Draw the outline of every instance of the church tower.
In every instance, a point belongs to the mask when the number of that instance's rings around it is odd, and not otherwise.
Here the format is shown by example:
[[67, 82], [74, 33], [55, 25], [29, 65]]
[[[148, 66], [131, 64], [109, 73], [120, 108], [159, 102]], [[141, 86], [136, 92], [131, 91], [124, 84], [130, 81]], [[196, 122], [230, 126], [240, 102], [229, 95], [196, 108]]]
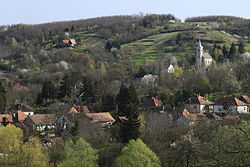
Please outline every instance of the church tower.
[[197, 51], [196, 56], [196, 65], [197, 71], [202, 72], [203, 66], [203, 60], [204, 62], [203, 57], [203, 53], [204, 55], [203, 51], [203, 47], [200, 40], [199, 39], [197, 48], [196, 53]]

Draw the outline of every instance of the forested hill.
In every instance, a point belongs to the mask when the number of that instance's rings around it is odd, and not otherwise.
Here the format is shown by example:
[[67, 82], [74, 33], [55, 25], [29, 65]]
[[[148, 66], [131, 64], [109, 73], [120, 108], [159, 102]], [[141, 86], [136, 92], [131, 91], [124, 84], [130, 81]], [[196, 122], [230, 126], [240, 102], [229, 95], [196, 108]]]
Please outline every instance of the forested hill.
[[[186, 22], [182, 22], [174, 16], [169, 14], [160, 15], [152, 14], [147, 15], [119, 16], [102, 17], [82, 20], [58, 22], [34, 25], [28, 25], [22, 24], [0, 27], [0, 74], [1, 80], [5, 81], [8, 85], [11, 83], [19, 83], [28, 87], [31, 85], [40, 88], [42, 83], [46, 80], [59, 81], [66, 71], [70, 73], [72, 78], [72, 86], [77, 85], [82, 77], [86, 76], [90, 76], [96, 81], [106, 79], [110, 81], [121, 80], [127, 80], [133, 78], [141, 67], [145, 67], [151, 73], [157, 73], [157, 69], [160, 64], [168, 64], [174, 56], [179, 65], [185, 69], [192, 69], [194, 62], [195, 49], [197, 44], [197, 39], [201, 40], [207, 52], [211, 53], [214, 49], [214, 44], [220, 45], [219, 47], [225, 46], [229, 51], [230, 44], [234, 43], [237, 47], [240, 43], [244, 43], [246, 51], [250, 50], [249, 38], [250, 21], [242, 18], [223, 16], [212, 16], [192, 18], [188, 18]], [[73, 39], [77, 44], [73, 46], [66, 46], [63, 40], [68, 40]], [[34, 96], [38, 91], [34, 91]]]

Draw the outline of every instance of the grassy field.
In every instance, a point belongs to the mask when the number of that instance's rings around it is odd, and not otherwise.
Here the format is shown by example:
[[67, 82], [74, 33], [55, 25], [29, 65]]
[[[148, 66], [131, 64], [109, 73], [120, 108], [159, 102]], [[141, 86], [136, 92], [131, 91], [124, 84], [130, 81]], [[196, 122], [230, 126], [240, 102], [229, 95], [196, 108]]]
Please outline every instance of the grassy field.
[[[159, 53], [163, 53], [174, 56], [179, 60], [182, 60], [185, 56], [190, 55], [195, 55], [196, 51], [197, 40], [200, 39], [204, 46], [208, 46], [212, 47], [213, 43], [218, 43], [225, 44], [229, 47], [232, 42], [237, 43], [238, 38], [224, 34], [221, 32], [216, 30], [217, 26], [217, 23], [176, 23], [169, 25], [169, 29], [175, 29], [178, 31], [172, 32], [168, 32], [156, 34], [140, 40], [125, 44], [121, 46], [121, 50], [129, 50], [128, 55], [134, 58], [134, 65], [138, 66], [143, 65], [157, 61], [158, 55]], [[176, 47], [175, 41], [176, 37], [179, 33], [183, 34], [184, 33], [188, 34], [187, 36], [191, 39], [185, 39], [180, 46]], [[194, 28], [194, 30], [182, 31], [190, 28]], [[250, 45], [247, 45], [246, 49], [250, 51]], [[197, 25], [199, 25], [197, 29]]]

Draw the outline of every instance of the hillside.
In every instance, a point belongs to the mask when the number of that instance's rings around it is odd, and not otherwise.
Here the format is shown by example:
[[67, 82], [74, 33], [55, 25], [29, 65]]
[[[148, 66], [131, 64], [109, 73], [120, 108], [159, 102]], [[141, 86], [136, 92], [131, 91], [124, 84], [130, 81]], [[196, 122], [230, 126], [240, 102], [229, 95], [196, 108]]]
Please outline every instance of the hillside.
[[[151, 15], [121, 16], [103, 17], [84, 20], [80, 20], [65, 22], [58, 22], [35, 25], [28, 25], [22, 24], [0, 27], [0, 78], [6, 86], [17, 83], [22, 85], [25, 89], [20, 92], [16, 92], [24, 102], [34, 105], [37, 95], [42, 88], [43, 83], [48, 80], [54, 82], [56, 87], [60, 85], [63, 77], [66, 73], [71, 75], [71, 86], [75, 88], [74, 95], [78, 94], [83, 79], [89, 78], [95, 87], [97, 103], [105, 93], [111, 93], [115, 94], [119, 88], [120, 82], [125, 81], [127, 82], [135, 80], [136, 77], [141, 77], [146, 74], [160, 74], [162, 66], [168, 64], [175, 57], [175, 62], [181, 70], [179, 76], [184, 72], [194, 72], [195, 56], [197, 42], [200, 38], [204, 47], [205, 51], [216, 57], [215, 63], [219, 63], [223, 64], [225, 59], [232, 62], [236, 61], [237, 57], [231, 59], [229, 54], [222, 55], [222, 48], [224, 44], [228, 53], [232, 43], [235, 43], [237, 50], [241, 42], [245, 47], [245, 51], [250, 51], [250, 44], [248, 39], [247, 28], [239, 25], [248, 25], [248, 20], [240, 18], [233, 18], [229, 22], [227, 17], [223, 20], [223, 16], [217, 17], [208, 17], [202, 18], [202, 22], [198, 22], [200, 18], [194, 22], [181, 22], [174, 16], [169, 14], [163, 15], [149, 14]], [[63, 42], [72, 38], [76, 45], [72, 46]], [[8, 103], [15, 103], [15, 96], [9, 96]], [[29, 92], [30, 96], [22, 97]], [[179, 87], [173, 87], [176, 91]]]
[[135, 65], [141, 65], [145, 64], [145, 61], [153, 63], [153, 62], [157, 61], [159, 55], [163, 53], [169, 56], [174, 56], [180, 61], [184, 60], [186, 57], [191, 56], [189, 57], [195, 56], [196, 52], [196, 45], [199, 38], [206, 47], [207, 51], [211, 51], [214, 44], [218, 44], [222, 45], [225, 44], [229, 47], [231, 43], [237, 43], [241, 39], [234, 36], [223, 32], [218, 29], [219, 24], [206, 22], [194, 23], [186, 22], [188, 23], [174, 23], [169, 25], [167, 30], [161, 29], [157, 34], [129, 43], [122, 45], [121, 51], [126, 50], [128, 51], [128, 55], [132, 57], [134, 60]]

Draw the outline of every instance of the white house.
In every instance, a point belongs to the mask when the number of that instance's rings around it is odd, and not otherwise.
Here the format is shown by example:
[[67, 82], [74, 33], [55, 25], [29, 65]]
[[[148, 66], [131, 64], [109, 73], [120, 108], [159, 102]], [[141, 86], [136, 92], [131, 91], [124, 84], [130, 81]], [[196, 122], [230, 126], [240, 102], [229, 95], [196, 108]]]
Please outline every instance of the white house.
[[225, 97], [217, 100], [214, 105], [214, 113], [218, 114], [235, 113], [247, 113], [248, 111], [248, 105], [242, 101], [238, 99], [235, 97]]
[[174, 73], [175, 72], [173, 64], [169, 64], [171, 65], [166, 65], [163, 70], [164, 73]]
[[213, 109], [213, 105], [214, 103], [208, 100], [204, 97], [200, 96], [201, 95], [197, 94], [192, 97], [188, 99], [187, 104], [188, 111], [189, 111], [193, 113], [203, 113], [207, 111], [212, 111]]

